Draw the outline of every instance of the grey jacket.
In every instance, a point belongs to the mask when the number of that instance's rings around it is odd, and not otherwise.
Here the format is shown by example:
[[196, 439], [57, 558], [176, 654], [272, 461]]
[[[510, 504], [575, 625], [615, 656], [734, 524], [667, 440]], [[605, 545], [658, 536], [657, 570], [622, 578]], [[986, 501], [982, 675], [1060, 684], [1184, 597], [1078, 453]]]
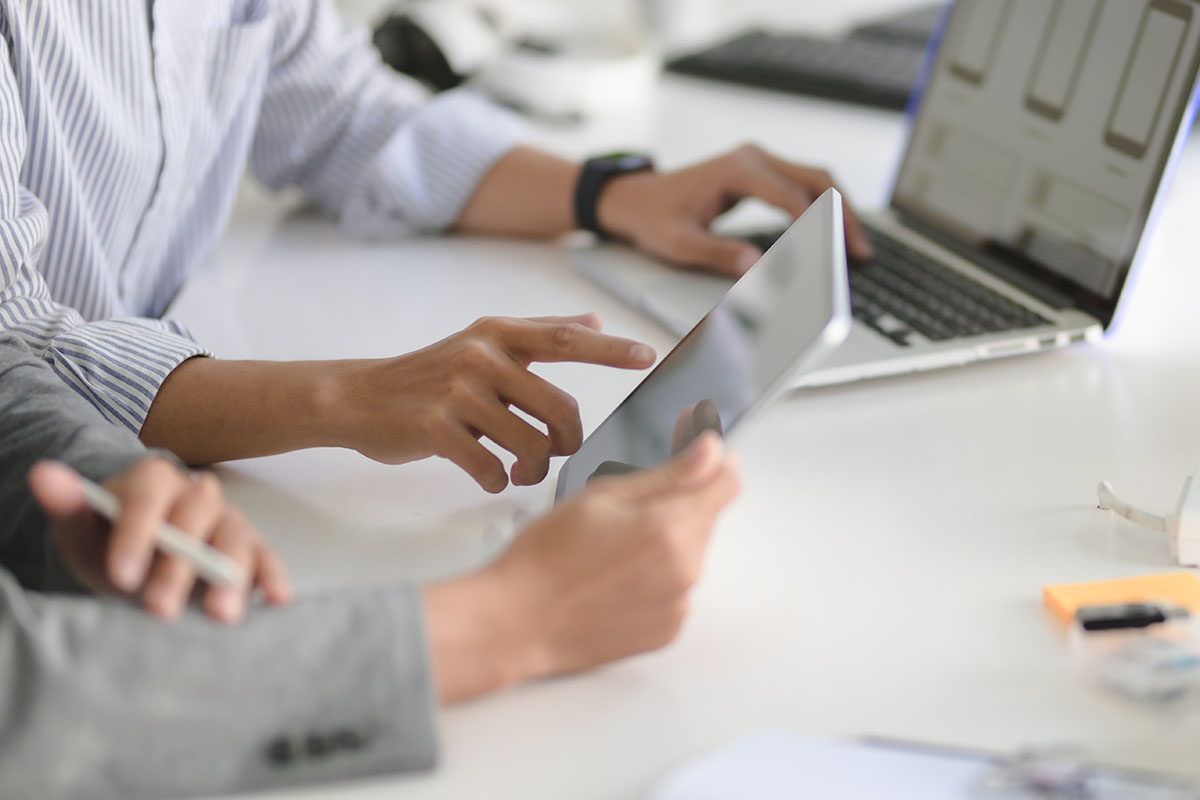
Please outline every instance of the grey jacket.
[[384, 587], [301, 599], [282, 609], [257, 608], [238, 626], [225, 628], [192, 611], [173, 624], [161, 622], [129, 603], [86, 597], [64, 568], [48, 536], [48, 526], [27, 492], [25, 476], [36, 459], [61, 459], [92, 479], [104, 480], [146, 455], [135, 437], [112, 426], [19, 343], [0, 334], [0, 799], [84, 798], [179, 797], [357, 777], [434, 765], [436, 754], [434, 706], [420, 601], [411, 587]]

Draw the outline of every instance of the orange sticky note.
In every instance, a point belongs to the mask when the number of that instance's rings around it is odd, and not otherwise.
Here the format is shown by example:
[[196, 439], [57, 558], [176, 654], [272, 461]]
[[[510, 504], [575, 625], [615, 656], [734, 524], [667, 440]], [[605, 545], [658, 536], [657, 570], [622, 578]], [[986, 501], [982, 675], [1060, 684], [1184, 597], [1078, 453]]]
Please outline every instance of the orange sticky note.
[[1187, 609], [1194, 613], [1200, 613], [1200, 579], [1191, 573], [1177, 572], [1103, 581], [1048, 585], [1043, 588], [1044, 601], [1059, 619], [1068, 624], [1073, 620], [1076, 611], [1079, 607], [1098, 605], [1114, 605], [1160, 601], [1166, 601]]

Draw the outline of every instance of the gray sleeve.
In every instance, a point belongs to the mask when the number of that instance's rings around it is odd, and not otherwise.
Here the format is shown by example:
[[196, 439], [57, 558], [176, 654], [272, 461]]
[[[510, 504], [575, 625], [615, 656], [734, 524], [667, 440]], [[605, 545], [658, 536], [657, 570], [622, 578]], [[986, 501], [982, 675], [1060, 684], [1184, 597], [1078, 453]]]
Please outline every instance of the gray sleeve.
[[147, 454], [135, 435], [106, 422], [96, 409], [62, 382], [43, 361], [13, 336], [0, 334], [0, 510], [0, 561], [25, 587], [50, 591], [72, 591], [78, 588], [50, 543], [47, 522], [27, 489], [27, 473], [34, 463], [46, 457], [63, 461], [93, 480], [103, 480], [127, 468]]
[[126, 800], [207, 795], [351, 778], [433, 766], [436, 758], [436, 734], [420, 604], [414, 590], [399, 587], [359, 590], [303, 599], [283, 608], [257, 608], [237, 627], [223, 627], [194, 612], [167, 624], [124, 603], [25, 593], [0, 570], [0, 798], [74, 798]]
[[[255, 608], [237, 628], [222, 627], [193, 612], [173, 624], [165, 624], [124, 602], [23, 591], [4, 568], [0, 568], [0, 797], [169, 798], [336, 779], [433, 765], [436, 755], [433, 698], [421, 604], [415, 590], [402, 587], [363, 590], [301, 600], [285, 608]], [[109, 424], [27, 351], [0, 336], [0, 567], [25, 571], [24, 583], [53, 590], [73, 585], [50, 543], [47, 523], [28, 496], [25, 474], [40, 457], [60, 458], [95, 480], [110, 477], [146, 454], [134, 437]]]

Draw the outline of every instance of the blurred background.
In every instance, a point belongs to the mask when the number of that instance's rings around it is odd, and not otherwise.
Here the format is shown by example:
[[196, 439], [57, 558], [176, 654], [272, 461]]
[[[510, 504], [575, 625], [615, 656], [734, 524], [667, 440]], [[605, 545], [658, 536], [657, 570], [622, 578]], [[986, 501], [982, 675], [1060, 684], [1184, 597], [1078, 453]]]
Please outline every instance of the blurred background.
[[336, 0], [348, 16], [371, 27], [376, 44], [391, 67], [420, 79], [436, 92], [465, 84], [532, 117], [549, 122], [574, 123], [616, 115], [645, 113], [663, 67], [678, 73], [900, 110], [904, 107], [941, 4], [927, 0], [845, 0], [835, 3], [806, 0], [560, 0]]
[[[634, 13], [665, 11], [677, 28], [701, 28], [707, 26], [728, 32], [747, 25], [774, 23], [802, 25], [806, 29], [821, 31], [833, 30], [837, 21], [846, 19], [846, 8], [850, 7], [864, 15], [904, 9], [919, 4], [908, 0], [601, 0], [490, 0], [489, 5], [517, 10], [521, 13], [557, 17], [566, 14], [581, 19], [615, 19]], [[345, 13], [359, 20], [371, 21], [405, 3], [395, 0], [335, 0]]]

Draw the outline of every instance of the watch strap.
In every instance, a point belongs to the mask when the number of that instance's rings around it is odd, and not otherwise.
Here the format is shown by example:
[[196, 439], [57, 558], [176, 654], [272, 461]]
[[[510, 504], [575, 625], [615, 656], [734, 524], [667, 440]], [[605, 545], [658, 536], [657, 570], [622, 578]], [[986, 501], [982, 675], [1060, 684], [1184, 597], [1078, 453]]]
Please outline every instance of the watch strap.
[[612, 238], [611, 234], [603, 229], [599, 222], [598, 215], [599, 200], [604, 188], [611, 180], [625, 175], [653, 170], [653, 162], [649, 157], [635, 154], [616, 154], [588, 159], [584, 164], [577, 181], [574, 198], [574, 206], [576, 221], [579, 228], [590, 231], [603, 238]]

